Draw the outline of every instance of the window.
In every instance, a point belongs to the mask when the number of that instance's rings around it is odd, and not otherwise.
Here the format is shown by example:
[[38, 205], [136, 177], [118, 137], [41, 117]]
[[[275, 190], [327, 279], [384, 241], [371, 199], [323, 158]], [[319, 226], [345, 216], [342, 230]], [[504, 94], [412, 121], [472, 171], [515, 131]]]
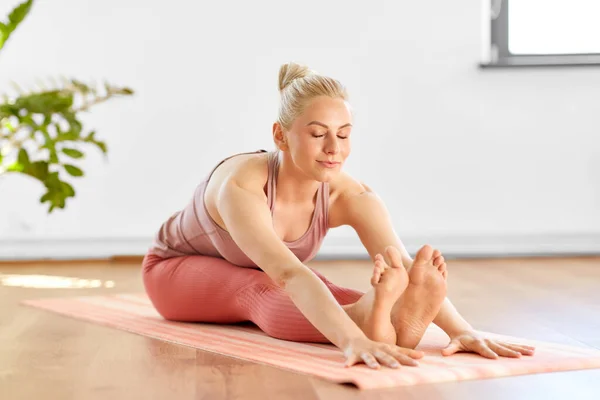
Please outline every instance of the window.
[[489, 29], [489, 33], [484, 31], [485, 44], [483, 66], [540, 66], [563, 65], [600, 65], [600, 0], [484, 0], [484, 30]]

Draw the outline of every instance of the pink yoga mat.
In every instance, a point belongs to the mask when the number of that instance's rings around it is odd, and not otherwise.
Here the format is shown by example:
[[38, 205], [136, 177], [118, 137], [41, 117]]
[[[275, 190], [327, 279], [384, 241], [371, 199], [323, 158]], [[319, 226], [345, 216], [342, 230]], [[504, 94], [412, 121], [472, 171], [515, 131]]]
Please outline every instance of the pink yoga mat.
[[159, 316], [145, 295], [120, 294], [120, 295], [27, 300], [24, 304], [60, 314], [165, 341], [189, 346], [208, 351], [315, 376], [338, 383], [351, 383], [362, 389], [384, 388], [429, 383], [481, 379], [560, 371], [600, 368], [600, 350], [576, 347], [496, 335], [491, 336], [507, 340], [536, 346], [535, 356], [518, 359], [501, 358], [496, 360], [489, 360], [473, 354], [458, 354], [448, 357], [441, 356], [440, 351], [447, 343], [447, 336], [432, 323], [418, 348], [426, 353], [419, 367], [402, 367], [396, 370], [386, 368], [372, 370], [363, 365], [347, 368], [343, 368], [343, 355], [334, 345], [290, 342], [271, 338], [253, 326], [169, 322]]

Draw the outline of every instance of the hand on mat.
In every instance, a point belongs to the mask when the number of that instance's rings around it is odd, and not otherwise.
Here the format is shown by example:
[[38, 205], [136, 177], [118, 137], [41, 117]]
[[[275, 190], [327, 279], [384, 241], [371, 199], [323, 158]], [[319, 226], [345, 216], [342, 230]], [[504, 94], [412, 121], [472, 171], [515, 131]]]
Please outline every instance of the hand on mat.
[[365, 337], [353, 340], [343, 351], [346, 358], [345, 366], [349, 367], [355, 364], [363, 362], [369, 367], [375, 369], [379, 369], [381, 364], [385, 365], [392, 368], [398, 368], [402, 365], [415, 366], [419, 366], [415, 359], [423, 358], [423, 352], [384, 343], [376, 342]]
[[534, 347], [490, 339], [472, 331], [466, 331], [452, 337], [448, 346], [442, 350], [442, 355], [447, 356], [460, 352], [471, 352], [476, 353], [484, 357], [496, 360], [499, 356], [515, 358], [519, 358], [523, 355], [533, 355], [535, 350]]

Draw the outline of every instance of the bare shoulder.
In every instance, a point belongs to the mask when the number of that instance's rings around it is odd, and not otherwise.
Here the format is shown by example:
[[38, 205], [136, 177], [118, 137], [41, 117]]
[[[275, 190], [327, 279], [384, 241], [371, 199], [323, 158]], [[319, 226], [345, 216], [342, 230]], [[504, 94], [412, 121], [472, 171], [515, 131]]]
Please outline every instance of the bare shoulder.
[[268, 177], [268, 153], [253, 153], [249, 154], [243, 154], [237, 155], [225, 161], [216, 168], [207, 185], [207, 193], [213, 188], [221, 188], [224, 184], [235, 183], [243, 187], [248, 190], [261, 190], [266, 182]]
[[341, 172], [330, 184], [329, 224], [331, 228], [347, 224], [349, 219], [349, 214], [353, 209], [353, 205], [363, 203], [362, 199], [368, 199], [377, 196], [373, 189], [363, 182], [351, 176], [345, 172]]
[[229, 184], [235, 184], [256, 195], [263, 196], [266, 203], [266, 196], [264, 188], [268, 179], [268, 153], [250, 153], [237, 155], [225, 161], [217, 167], [210, 178], [205, 190], [204, 201], [209, 214], [215, 222], [223, 228], [227, 229], [218, 210], [218, 200], [223, 188]]

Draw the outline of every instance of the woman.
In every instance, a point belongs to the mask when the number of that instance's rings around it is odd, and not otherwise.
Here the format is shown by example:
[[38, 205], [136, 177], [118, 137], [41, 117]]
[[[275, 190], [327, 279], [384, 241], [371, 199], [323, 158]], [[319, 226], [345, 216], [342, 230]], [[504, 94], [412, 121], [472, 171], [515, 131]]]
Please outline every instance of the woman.
[[[342, 166], [349, 155], [352, 117], [345, 88], [337, 81], [294, 63], [282, 65], [278, 74], [281, 99], [278, 121], [273, 124], [273, 137], [277, 150], [238, 154], [221, 161], [198, 186], [189, 204], [163, 224], [143, 262], [143, 279], [148, 296], [159, 313], [168, 320], [220, 323], [251, 321], [270, 336], [292, 341], [331, 342], [344, 352], [347, 367], [362, 362], [377, 369], [382, 364], [396, 369], [400, 364], [415, 366], [424, 353], [414, 350], [431, 321], [446, 331], [452, 340], [442, 354], [449, 355], [459, 351], [473, 351], [487, 357], [517, 357], [534, 351], [530, 347], [498, 342], [479, 337], [446, 298], [446, 264], [440, 252], [427, 245], [420, 249], [413, 260], [395, 234], [383, 202], [371, 189], [342, 171]], [[346, 224], [354, 228], [374, 262], [371, 291], [364, 293], [337, 286], [304, 264], [315, 256], [328, 229]]]

